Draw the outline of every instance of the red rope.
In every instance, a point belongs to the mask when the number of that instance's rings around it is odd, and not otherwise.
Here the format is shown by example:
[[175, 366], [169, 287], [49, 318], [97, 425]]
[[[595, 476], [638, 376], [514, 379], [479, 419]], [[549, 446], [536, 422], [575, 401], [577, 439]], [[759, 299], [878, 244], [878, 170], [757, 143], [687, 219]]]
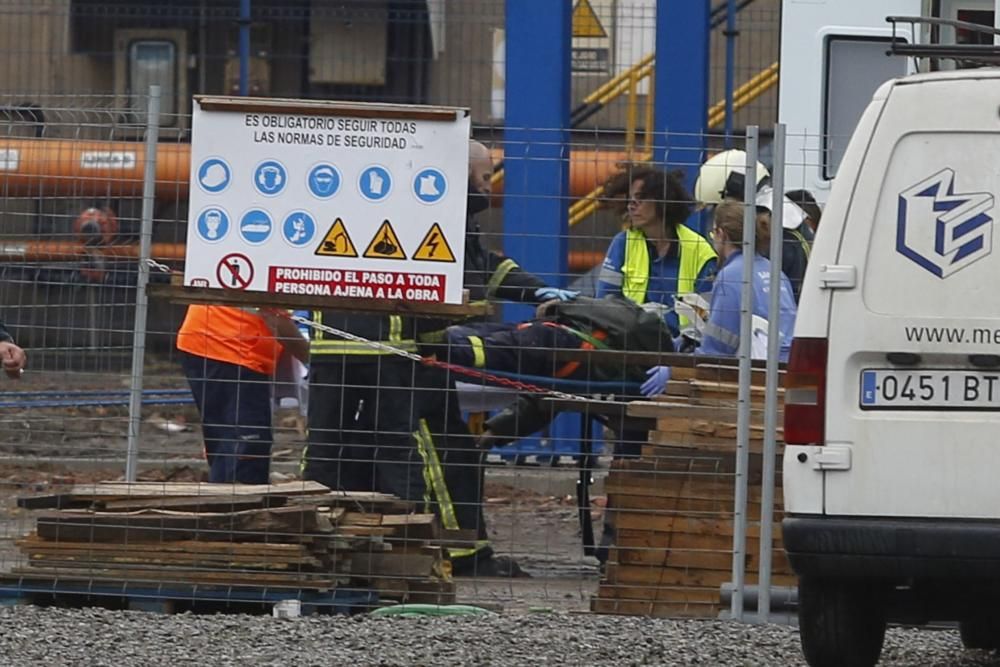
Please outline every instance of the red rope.
[[433, 357], [422, 357], [422, 364], [447, 370], [457, 374], [484, 380], [506, 387], [532, 393], [553, 395], [562, 398], [567, 398], [573, 400], [587, 400], [582, 397], [541, 387], [533, 384], [498, 376], [482, 371], [441, 361]]

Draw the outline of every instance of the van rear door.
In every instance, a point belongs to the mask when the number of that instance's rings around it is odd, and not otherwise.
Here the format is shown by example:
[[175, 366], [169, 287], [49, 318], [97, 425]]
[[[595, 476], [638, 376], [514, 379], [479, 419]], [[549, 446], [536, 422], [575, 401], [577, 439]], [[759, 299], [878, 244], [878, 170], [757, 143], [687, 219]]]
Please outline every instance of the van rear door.
[[857, 287], [832, 294], [828, 338], [826, 445], [844, 445], [851, 450], [848, 468], [824, 472], [824, 512], [829, 515], [999, 518], [1000, 514], [1000, 252], [993, 241], [1000, 214], [1000, 74], [977, 70], [912, 77], [893, 84], [858, 173], [841, 240], [836, 264], [856, 266]]

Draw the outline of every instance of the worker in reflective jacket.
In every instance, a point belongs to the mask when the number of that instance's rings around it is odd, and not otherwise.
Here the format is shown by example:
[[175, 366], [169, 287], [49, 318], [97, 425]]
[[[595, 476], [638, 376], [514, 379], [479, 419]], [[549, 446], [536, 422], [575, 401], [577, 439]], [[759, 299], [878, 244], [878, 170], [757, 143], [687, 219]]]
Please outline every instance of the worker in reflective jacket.
[[628, 228], [614, 237], [609, 246], [598, 277], [596, 296], [602, 297], [608, 294], [619, 293], [636, 303], [660, 312], [674, 336], [678, 336], [688, 322], [673, 311], [674, 298], [680, 294], [708, 292], [717, 259], [716, 253], [706, 239], [684, 224], [694, 207], [694, 200], [682, 184], [682, 172], [668, 173], [646, 165], [629, 165], [624, 171], [614, 176], [605, 186], [605, 194], [620, 207], [624, 205]]
[[[713, 215], [712, 240], [723, 263], [714, 280], [708, 315], [698, 353], [715, 356], [736, 356], [739, 352], [741, 337], [741, 305], [744, 261], [752, 261], [752, 313], [758, 324], [752, 327], [752, 355], [756, 358], [766, 358], [767, 348], [767, 322], [773, 316], [778, 316], [779, 356], [781, 361], [788, 361], [797, 309], [790, 281], [786, 275], [780, 273], [779, 313], [770, 313], [771, 273], [771, 262], [760, 254], [759, 249], [768, 247], [770, 236], [770, 211], [756, 206], [756, 250], [751, 258], [744, 257], [741, 248], [743, 235], [745, 204], [732, 200], [727, 200], [716, 206]], [[657, 395], [663, 392], [670, 377], [670, 367], [658, 366], [646, 371], [649, 378], [642, 386], [642, 393], [647, 396]]]
[[[309, 443], [304, 453], [303, 477], [339, 489], [384, 491], [411, 500], [423, 500], [437, 511], [446, 529], [478, 530], [480, 539], [475, 548], [450, 550], [455, 574], [508, 575], [520, 572], [513, 561], [492, 558], [482, 513], [482, 455], [460, 413], [452, 376], [442, 370], [420, 367], [389, 352], [316, 331], [311, 343]], [[470, 143], [470, 159], [464, 280], [471, 304], [496, 299], [534, 303], [552, 299], [571, 300], [577, 293], [547, 286], [541, 279], [521, 269], [515, 261], [483, 248], [475, 216], [489, 207], [490, 183], [493, 171], [489, 149], [475, 140]], [[316, 311], [314, 320], [399, 349], [432, 356], [444, 341], [444, 330], [456, 321], [333, 311]]]

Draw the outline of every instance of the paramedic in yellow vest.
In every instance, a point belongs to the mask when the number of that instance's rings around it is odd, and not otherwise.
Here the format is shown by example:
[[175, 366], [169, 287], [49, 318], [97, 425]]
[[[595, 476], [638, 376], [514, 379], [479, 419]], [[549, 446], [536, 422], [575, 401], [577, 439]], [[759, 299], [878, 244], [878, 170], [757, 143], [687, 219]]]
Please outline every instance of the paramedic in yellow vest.
[[684, 224], [693, 210], [695, 202], [683, 184], [683, 172], [666, 172], [647, 165], [628, 165], [624, 171], [612, 177], [605, 186], [605, 195], [626, 211], [627, 229], [617, 234], [610, 243], [597, 280], [596, 295], [599, 299], [608, 294], [620, 294], [638, 304], [661, 311], [672, 334], [677, 337], [686, 323], [673, 310], [675, 295], [708, 292], [711, 288], [710, 280], [716, 267], [717, 255], [711, 244], [702, 236]]

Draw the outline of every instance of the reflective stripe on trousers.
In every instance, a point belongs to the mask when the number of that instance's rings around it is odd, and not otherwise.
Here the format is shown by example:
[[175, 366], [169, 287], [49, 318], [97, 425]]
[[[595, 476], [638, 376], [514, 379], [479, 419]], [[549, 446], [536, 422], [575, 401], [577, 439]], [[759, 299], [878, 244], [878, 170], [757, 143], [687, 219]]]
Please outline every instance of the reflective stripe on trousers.
[[[420, 419], [418, 430], [413, 434], [418, 446], [418, 450], [424, 463], [424, 476], [427, 489], [433, 493], [438, 505], [442, 523], [446, 530], [456, 530], [460, 529], [455, 513], [455, 509], [447, 486], [443, 469], [428, 425], [425, 419]], [[448, 552], [452, 558], [457, 558], [470, 556], [489, 545], [488, 541], [478, 539], [475, 547], [471, 549], [459, 549], [449, 548]]]

